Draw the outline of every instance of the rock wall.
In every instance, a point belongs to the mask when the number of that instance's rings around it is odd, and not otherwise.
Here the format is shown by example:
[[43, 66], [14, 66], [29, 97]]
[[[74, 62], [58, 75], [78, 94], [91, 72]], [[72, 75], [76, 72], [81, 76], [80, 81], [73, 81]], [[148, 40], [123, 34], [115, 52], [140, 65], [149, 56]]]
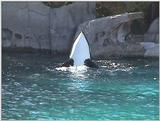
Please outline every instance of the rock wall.
[[86, 36], [90, 46], [91, 54], [92, 57], [98, 58], [102, 57], [103, 58], [107, 58], [111, 56], [117, 57], [124, 56], [143, 56], [145, 51], [142, 45], [141, 44], [135, 41], [133, 42], [128, 41], [127, 38], [128, 34], [130, 34], [130, 27], [131, 23], [133, 20], [143, 18], [143, 13], [139, 12], [134, 12], [136, 13], [127, 13], [114, 16], [110, 16], [97, 19], [85, 22], [80, 25], [76, 33], [76, 34], [75, 38], [82, 30]]
[[144, 35], [144, 42], [141, 42], [141, 44], [145, 49], [144, 57], [145, 56], [149, 57], [147, 56], [154, 57], [159, 57], [159, 17], [155, 19], [151, 24], [148, 30]]
[[76, 38], [81, 31], [83, 31], [87, 38], [89, 43], [92, 58], [102, 58], [126, 56], [148, 56], [159, 57], [159, 27], [159, 18], [154, 21], [151, 25], [149, 29], [144, 36], [140, 34], [140, 38], [139, 40], [130, 33], [131, 26], [132, 20], [143, 18], [143, 13], [139, 12], [131, 13], [126, 13], [113, 16], [104, 17], [95, 19], [96, 11], [95, 2], [77, 2], [58, 8], [50, 8], [46, 6], [40, 2], [2, 2], [2, 46], [9, 48], [30, 48], [43, 50], [44, 49], [50, 50], [54, 52], [69, 53], [75, 38]]
[[88, 2], [76, 2], [72, 4], [58, 8], [53, 9], [46, 6], [43, 3], [39, 2], [2, 2], [2, 34], [3, 44], [2, 42], [3, 47], [16, 48], [26, 48], [43, 49], [47, 49], [55, 51], [64, 52], [69, 51], [70, 49], [70, 45], [74, 37], [75, 32], [78, 25], [83, 22], [89, 20], [94, 19], [95, 17], [95, 3]]
[[144, 47], [145, 51], [144, 56], [147, 57], [159, 57], [159, 44], [157, 44], [154, 42], [141, 42], [140, 44]]
[[49, 45], [49, 8], [40, 3], [36, 2], [2, 2], [2, 31], [3, 31], [2, 35], [3, 43], [3, 47], [20, 48], [18, 47], [22, 48], [26, 47], [28, 48], [43, 49], [47, 49]]
[[94, 19], [95, 19], [95, 3], [85, 3], [79, 2], [81, 3], [76, 3], [72, 4], [59, 8], [53, 9], [51, 13], [50, 32], [51, 30], [51, 49], [55, 51], [61, 52], [70, 51], [72, 42], [73, 42], [74, 36], [78, 26], [82, 23], [89, 20]]
[[152, 42], [159, 43], [159, 17], [155, 19], [151, 24], [148, 30], [145, 34], [144, 36], [144, 40], [147, 42]]

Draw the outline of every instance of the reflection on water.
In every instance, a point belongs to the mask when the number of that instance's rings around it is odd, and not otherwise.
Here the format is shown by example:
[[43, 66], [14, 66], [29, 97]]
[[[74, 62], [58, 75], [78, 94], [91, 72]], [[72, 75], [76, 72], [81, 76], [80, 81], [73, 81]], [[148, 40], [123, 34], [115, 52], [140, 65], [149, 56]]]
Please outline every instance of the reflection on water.
[[69, 75], [69, 80], [71, 80], [70, 84], [69, 82], [68, 84], [67, 82], [68, 90], [73, 91], [86, 91], [88, 86], [89, 86], [89, 82], [86, 80], [84, 79], [87, 79], [89, 74], [88, 75], [87, 71], [89, 68], [85, 66], [77, 66], [73, 67], [68, 67], [70, 68], [66, 67], [60, 67], [56, 68], [56, 70], [61, 71], [68, 71], [72, 73]]
[[159, 117], [158, 82], [158, 60], [133, 59], [121, 60], [100, 60], [96, 61], [100, 68], [98, 69], [94, 69], [83, 66], [79, 68], [60, 68], [56, 66], [61, 63], [66, 59], [52, 57], [49, 55], [23, 54], [3, 54], [2, 87], [2, 119], [30, 119], [34, 120], [39, 119], [77, 119], [81, 120], [86, 119], [86, 120], [103, 119], [120, 119], [125, 120], [132, 119], [158, 119]]

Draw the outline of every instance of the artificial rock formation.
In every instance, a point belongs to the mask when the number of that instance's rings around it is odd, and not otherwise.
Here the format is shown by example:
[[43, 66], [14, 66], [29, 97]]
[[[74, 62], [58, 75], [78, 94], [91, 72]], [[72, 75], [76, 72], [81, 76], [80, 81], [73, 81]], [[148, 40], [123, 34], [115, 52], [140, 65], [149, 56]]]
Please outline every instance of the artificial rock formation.
[[132, 43], [128, 42], [127, 37], [130, 32], [130, 27], [131, 23], [133, 20], [143, 18], [143, 13], [139, 12], [134, 12], [136, 13], [126, 13], [118, 15], [100, 18], [82, 23], [79, 27], [76, 33], [76, 37], [82, 30], [84, 32], [89, 42], [91, 53], [92, 57], [101, 57], [118, 56], [142, 56], [144, 53], [144, 48], [140, 45], [141, 44], [136, 42]]
[[95, 3], [89, 2], [76, 2], [72, 4], [58, 8], [50, 8], [44, 5], [43, 3], [39, 2], [3, 2], [2, 5], [2, 31], [3, 43], [3, 47], [16, 48], [25, 48], [42, 49], [46, 49], [65, 53], [69, 51], [76, 29], [80, 23], [84, 22], [88, 20], [91, 20], [95, 18]]
[[84, 22], [95, 18], [95, 3], [91, 3], [76, 2], [76, 3], [65, 6], [58, 8], [53, 9], [51, 13], [50, 32], [51, 30], [51, 49], [60, 52], [70, 51], [71, 47], [72, 39], [73, 41], [76, 30], [79, 25], [80, 24]]
[[[131, 24], [133, 20], [143, 18], [143, 13], [139, 12], [131, 13], [126, 13], [118, 15], [99, 18], [95, 19], [96, 11], [95, 2], [75, 2], [71, 4], [57, 8], [50, 8], [46, 6], [40, 2], [2, 2], [2, 46], [9, 48], [22, 48], [45, 49], [53, 51], [53, 52], [70, 53], [74, 40], [82, 30], [87, 38], [89, 43], [91, 55], [93, 58], [100, 57], [106, 58], [110, 56], [112, 57], [127, 56], [151, 56], [158, 57], [157, 48], [158, 50], [159, 46], [155, 45], [155, 49], [149, 45], [149, 49], [147, 44], [152, 44], [150, 42], [154, 42], [154, 45], [159, 43], [159, 32], [157, 28], [159, 24], [159, 19], [155, 20], [148, 31], [144, 36], [141, 41], [141, 42], [136, 38], [130, 35]], [[144, 42], [148, 42], [150, 43], [142, 43]]]
[[3, 47], [16, 48], [26, 48], [43, 49], [47, 49], [49, 45], [49, 28], [48, 30], [49, 24], [49, 8], [40, 3], [36, 2], [3, 2], [2, 5], [2, 31], [3, 31], [2, 35], [3, 43]]
[[144, 47], [145, 51], [144, 56], [147, 57], [159, 57], [159, 44], [158, 44], [154, 42], [141, 42], [140, 44]]
[[147, 32], [146, 32], [144, 36], [144, 40], [147, 42], [152, 42], [159, 43], [159, 18], [156, 18], [151, 24]]
[[144, 35], [144, 42], [141, 42], [141, 45], [144, 47], [145, 51], [144, 56], [149, 57], [147, 56], [152, 57], [159, 57], [159, 18], [156, 18], [151, 24], [148, 30]]

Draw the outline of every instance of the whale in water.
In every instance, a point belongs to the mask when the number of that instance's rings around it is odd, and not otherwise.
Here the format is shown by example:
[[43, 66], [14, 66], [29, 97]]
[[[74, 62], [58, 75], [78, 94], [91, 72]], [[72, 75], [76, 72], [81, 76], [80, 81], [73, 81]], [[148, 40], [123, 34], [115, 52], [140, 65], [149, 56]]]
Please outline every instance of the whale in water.
[[92, 62], [90, 54], [89, 46], [86, 38], [84, 34], [82, 33], [84, 32], [81, 32], [76, 39], [72, 47], [71, 54], [70, 52], [69, 60], [68, 60], [61, 65], [63, 67], [78, 66], [85, 65], [89, 67], [98, 68], [98, 66], [93, 62]]

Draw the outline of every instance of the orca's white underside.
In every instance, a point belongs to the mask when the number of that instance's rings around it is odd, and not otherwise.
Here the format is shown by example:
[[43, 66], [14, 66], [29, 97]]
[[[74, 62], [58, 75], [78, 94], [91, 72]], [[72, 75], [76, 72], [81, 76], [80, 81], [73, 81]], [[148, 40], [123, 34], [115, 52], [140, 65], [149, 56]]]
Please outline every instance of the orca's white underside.
[[71, 57], [74, 61], [74, 66], [79, 66], [84, 65], [84, 61], [87, 59], [90, 59], [90, 55], [89, 46], [87, 41], [83, 33], [81, 32], [75, 41], [72, 48], [71, 54], [70, 55], [70, 59]]

